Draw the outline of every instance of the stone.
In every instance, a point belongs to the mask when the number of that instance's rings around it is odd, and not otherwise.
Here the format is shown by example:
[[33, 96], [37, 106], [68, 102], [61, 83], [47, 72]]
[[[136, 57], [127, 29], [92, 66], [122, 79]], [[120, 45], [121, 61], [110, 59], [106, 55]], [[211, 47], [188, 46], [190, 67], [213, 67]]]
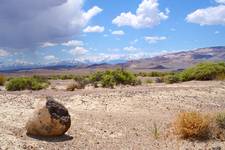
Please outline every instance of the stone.
[[70, 127], [71, 125], [71, 119], [68, 110], [61, 104], [56, 101], [51, 97], [46, 97], [47, 101], [39, 106], [31, 117], [28, 121], [26, 125], [27, 135], [38, 136], [50, 137], [54, 136], [60, 136], [66, 133]]

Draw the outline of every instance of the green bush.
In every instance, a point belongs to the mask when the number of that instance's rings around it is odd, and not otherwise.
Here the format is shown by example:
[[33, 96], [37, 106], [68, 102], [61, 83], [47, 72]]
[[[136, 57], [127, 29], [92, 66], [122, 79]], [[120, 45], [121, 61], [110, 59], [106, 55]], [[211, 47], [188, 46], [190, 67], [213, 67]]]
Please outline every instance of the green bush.
[[108, 88], [112, 88], [116, 85], [116, 81], [113, 75], [107, 74], [103, 76], [101, 80], [102, 87]]
[[180, 77], [182, 81], [199, 80], [214, 80], [221, 76], [225, 74], [225, 63], [223, 62], [219, 63], [205, 62], [206, 63], [201, 63], [191, 68], [189, 68], [180, 73]]
[[40, 78], [36, 76], [37, 77], [26, 77], [14, 78], [10, 80], [9, 81], [6, 86], [6, 89], [9, 91], [13, 91], [30, 90], [40, 90], [48, 87], [49, 83], [50, 82], [48, 82], [44, 79]]
[[4, 84], [6, 80], [6, 78], [2, 75], [0, 75], [0, 85], [4, 85]]
[[180, 82], [180, 79], [178, 75], [168, 75], [164, 77], [163, 80], [165, 83], [170, 84], [176, 83]]
[[122, 69], [118, 69], [114, 70], [110, 70], [102, 72], [97, 72], [89, 76], [89, 80], [91, 84], [97, 86], [95, 85], [101, 84], [102, 86], [103, 87], [112, 88], [116, 85], [132, 85], [132, 86], [136, 85], [141, 84], [140, 82], [135, 75], [129, 72]]
[[104, 73], [105, 72], [99, 72], [99, 71], [95, 73], [90, 75], [89, 78], [90, 83], [94, 85], [98, 85], [96, 84], [100, 83], [101, 79], [102, 80]]

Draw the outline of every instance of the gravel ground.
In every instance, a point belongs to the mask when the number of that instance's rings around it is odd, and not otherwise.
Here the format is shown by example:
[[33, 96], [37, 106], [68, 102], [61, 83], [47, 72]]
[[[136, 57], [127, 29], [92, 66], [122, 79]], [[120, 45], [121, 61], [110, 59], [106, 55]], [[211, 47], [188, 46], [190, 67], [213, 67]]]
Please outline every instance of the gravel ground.
[[[61, 150], [82, 149], [107, 149], [105, 150], [113, 149], [117, 150], [122, 149], [147, 149], [151, 150], [156, 149], [180, 150], [217, 149], [225, 149], [225, 142], [211, 140], [207, 141], [195, 141], [181, 140], [173, 134], [171, 124], [178, 113], [184, 111], [199, 111], [206, 113], [221, 111], [225, 109], [225, 82], [219, 81], [199, 82], [193, 81], [184, 83], [168, 85], [164, 84], [157, 84], [145, 85], [134, 87], [117, 87], [116, 89], [88, 88], [84, 90], [79, 90], [72, 92], [67, 92], [63, 90], [63, 84], [58, 83], [54, 85], [54, 89], [50, 89], [32, 92], [31, 91], [15, 92], [0, 91], [0, 149], [8, 149], [12, 150], [25, 149]], [[62, 103], [68, 108], [72, 118], [72, 125], [66, 135], [56, 138], [34, 138], [27, 136], [24, 127], [28, 119], [34, 110], [35, 106], [41, 101], [45, 100], [45, 96], [52, 96], [57, 100]], [[155, 138], [153, 132], [153, 124], [156, 125], [159, 131], [159, 139]], [[57, 86], [61, 87], [57, 90]]]

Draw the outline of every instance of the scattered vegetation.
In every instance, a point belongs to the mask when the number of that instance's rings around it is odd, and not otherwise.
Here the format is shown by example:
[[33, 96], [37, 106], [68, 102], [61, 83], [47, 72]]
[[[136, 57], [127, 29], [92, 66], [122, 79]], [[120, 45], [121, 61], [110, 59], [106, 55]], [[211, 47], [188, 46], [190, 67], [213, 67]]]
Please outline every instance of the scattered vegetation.
[[[133, 86], [141, 84], [141, 81], [136, 76], [148, 77], [152, 77], [156, 78], [154, 82], [164, 82], [169, 84], [188, 81], [195, 80], [225, 80], [225, 62], [214, 63], [212, 62], [206, 62], [204, 63], [200, 63], [193, 67], [183, 70], [185, 71], [177, 72], [141, 72], [137, 74], [134, 74], [123, 69], [109, 70], [100, 72], [96, 72], [92, 74], [88, 75], [75, 75], [71, 74], [67, 75], [42, 76], [25, 77], [19, 78], [6, 78], [0, 75], [0, 85], [4, 85], [4, 84], [7, 79], [6, 89], [14, 91], [15, 90], [23, 90], [28, 89], [35, 90], [39, 90], [47, 87], [49, 84], [48, 80], [51, 79], [58, 80], [56, 79], [66, 80], [71, 79], [76, 81], [76, 84], [72, 83], [72, 84], [68, 86], [68, 90], [80, 89], [84, 88], [87, 84], [91, 84], [95, 87], [99, 87], [99, 86], [107, 88], [113, 88], [118, 85], [131, 85]], [[148, 79], [145, 83], [152, 83], [153, 81], [152, 79]]]
[[37, 76], [32, 76], [34, 77], [26, 77], [12, 78], [11, 81], [10, 79], [6, 85], [6, 89], [9, 91], [13, 91], [30, 90], [40, 90], [48, 87], [49, 83], [47, 80], [41, 77]]
[[140, 72], [142, 73], [136, 74], [138, 75], [146, 77], [146, 76], [155, 77], [161, 77], [165, 83], [171, 84], [174, 83], [189, 81], [194, 80], [204, 81], [207, 80], [225, 80], [225, 62], [213, 63], [215, 62], [203, 62], [205, 63], [200, 63], [193, 67], [185, 69], [184, 71], [178, 72], [156, 72], [146, 73]]
[[6, 78], [2, 75], [0, 75], [0, 84], [1, 86], [4, 85], [4, 84], [6, 80]]
[[175, 122], [175, 125], [176, 133], [181, 136], [181, 137], [186, 139], [187, 138], [208, 139], [210, 131], [209, 124], [209, 119], [208, 117], [196, 112], [185, 112], [187, 113], [183, 113], [179, 114]]

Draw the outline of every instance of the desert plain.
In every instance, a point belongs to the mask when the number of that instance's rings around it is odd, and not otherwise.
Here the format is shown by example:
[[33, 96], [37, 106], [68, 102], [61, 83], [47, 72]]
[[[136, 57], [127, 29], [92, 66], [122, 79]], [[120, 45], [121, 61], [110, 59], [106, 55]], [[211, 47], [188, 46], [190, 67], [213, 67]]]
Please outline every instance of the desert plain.
[[[201, 141], [183, 140], [173, 133], [173, 122], [179, 112], [192, 111], [196, 111], [208, 114], [220, 111], [225, 111], [225, 81], [195, 81], [173, 84], [155, 83], [136, 86], [120, 86], [113, 89], [108, 89], [88, 87], [84, 89], [78, 90], [71, 92], [65, 90], [69, 81], [60, 81], [52, 81], [51, 85], [48, 89], [37, 91], [22, 91], [10, 92], [1, 87], [0, 96], [0, 150], [18, 150], [22, 149], [35, 150], [43, 149], [44, 150], [65, 150], [82, 149], [93, 150], [104, 149], [127, 150], [133, 149], [138, 150], [142, 149], [151, 150], [156, 150], [160, 149], [165, 150], [217, 150], [225, 148], [225, 142], [217, 140], [211, 140]], [[71, 128], [64, 136], [52, 138], [31, 137], [26, 134], [25, 126], [28, 119], [32, 114], [36, 106], [39, 102], [44, 101], [46, 96], [51, 96], [56, 100], [65, 105], [68, 109], [71, 116], [72, 122]]]

